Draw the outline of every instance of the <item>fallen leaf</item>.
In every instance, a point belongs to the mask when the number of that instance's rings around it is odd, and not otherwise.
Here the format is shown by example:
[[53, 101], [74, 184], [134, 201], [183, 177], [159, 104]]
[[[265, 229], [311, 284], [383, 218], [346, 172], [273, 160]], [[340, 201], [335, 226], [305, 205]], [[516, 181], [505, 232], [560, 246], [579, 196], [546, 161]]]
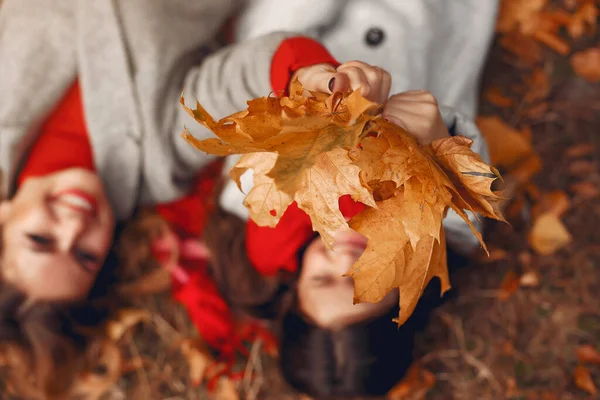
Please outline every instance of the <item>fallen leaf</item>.
[[585, 160], [578, 160], [573, 162], [569, 166], [569, 173], [574, 176], [586, 176], [595, 172], [599, 170], [595, 163]]
[[190, 380], [193, 386], [197, 386], [201, 384], [209, 367], [215, 364], [215, 362], [204, 343], [197, 339], [184, 339], [180, 345], [180, 349], [188, 364]]
[[548, 74], [545, 69], [541, 68], [535, 68], [531, 75], [527, 77], [525, 81], [529, 89], [527, 93], [524, 98], [525, 102], [532, 103], [546, 99], [550, 91], [550, 80]]
[[546, 6], [548, 0], [505, 0], [500, 3], [500, 9], [496, 29], [499, 32], [504, 33], [508, 33], [518, 28], [520, 23], [530, 20]]
[[584, 363], [600, 364], [600, 351], [591, 345], [582, 345], [577, 348], [576, 352], [579, 362]]
[[408, 370], [404, 378], [389, 391], [385, 397], [389, 400], [409, 400], [424, 399], [428, 392], [432, 389], [435, 384], [436, 380], [435, 374], [423, 368], [418, 363], [414, 363]]
[[573, 239], [559, 217], [551, 213], [544, 213], [535, 220], [529, 236], [529, 241], [532, 247], [538, 254], [545, 255], [549, 255], [554, 253], [569, 244]]
[[118, 314], [117, 319], [109, 321], [106, 328], [108, 337], [115, 341], [120, 340], [124, 334], [130, 330], [131, 328], [139, 323], [150, 320], [151, 316], [149, 312], [145, 310], [133, 309], [123, 309]]
[[499, 86], [492, 86], [487, 90], [485, 91], [484, 96], [487, 101], [494, 105], [498, 107], [504, 108], [508, 108], [514, 106], [515, 100], [511, 98], [504, 95], [501, 90]]
[[479, 263], [485, 263], [483, 264], [491, 263], [507, 259], [509, 257], [509, 253], [502, 249], [497, 248], [493, 248], [489, 250], [489, 254], [486, 254], [486, 252], [482, 251], [480, 253], [476, 258]]
[[518, 290], [519, 286], [519, 277], [513, 270], [509, 270], [504, 277], [499, 289], [498, 294], [498, 299], [502, 301], [506, 301]]
[[551, 32], [544, 31], [542, 30], [538, 30], [533, 34], [534, 38], [559, 54], [565, 56], [570, 52], [570, 47], [568, 43], [557, 35]]
[[575, 369], [573, 373], [576, 386], [581, 389], [592, 395], [597, 395], [597, 389], [591, 377], [589, 370], [585, 367], [579, 364]]
[[512, 32], [500, 38], [499, 43], [506, 51], [516, 56], [519, 61], [529, 66], [535, 65], [539, 63], [543, 60], [543, 52], [539, 43], [532, 38], [523, 35], [518, 32]]
[[571, 66], [576, 74], [590, 82], [595, 83], [600, 81], [600, 48], [591, 48], [576, 53], [571, 56], [570, 61]]
[[522, 287], [538, 287], [540, 283], [540, 278], [539, 274], [535, 271], [527, 271], [529, 272], [525, 272], [520, 278], [519, 281], [519, 285]]
[[534, 220], [543, 214], [550, 214], [559, 218], [571, 207], [571, 201], [566, 193], [560, 190], [556, 190], [554, 191], [548, 192], [540, 196], [532, 210], [532, 217]]
[[519, 132], [508, 125], [501, 119], [497, 116], [492, 116], [488, 117], [479, 117], [475, 120], [477, 125], [486, 139], [490, 152], [492, 165], [505, 167], [508, 170], [515, 166], [521, 161], [534, 153], [531, 143]]
[[92, 400], [98, 400], [117, 383], [121, 375], [122, 369], [122, 359], [121, 354], [118, 348], [115, 344], [108, 341], [98, 341], [92, 345], [88, 356], [90, 365], [85, 371], [77, 380], [73, 389], [75, 395], [84, 398]]
[[582, 143], [584, 144], [579, 144], [572, 146], [567, 149], [566, 155], [571, 158], [583, 157], [594, 154], [596, 150], [596, 146], [592, 144], [588, 143]]
[[569, 187], [570, 191], [584, 198], [589, 199], [594, 198], [600, 195], [600, 190], [597, 185], [590, 182], [581, 182], [579, 183], [574, 183]]
[[211, 397], [216, 400], [239, 400], [239, 395], [236, 389], [234, 382], [228, 377], [223, 376], [219, 378], [214, 392]]
[[515, 378], [508, 377], [506, 380], [506, 390], [505, 394], [506, 398], [516, 398], [520, 397], [524, 394], [523, 393], [518, 387], [517, 382]]
[[570, 36], [574, 39], [579, 39], [585, 34], [587, 29], [590, 33], [595, 32], [598, 15], [598, 7], [591, 1], [586, 1], [571, 17], [567, 25], [567, 30]]

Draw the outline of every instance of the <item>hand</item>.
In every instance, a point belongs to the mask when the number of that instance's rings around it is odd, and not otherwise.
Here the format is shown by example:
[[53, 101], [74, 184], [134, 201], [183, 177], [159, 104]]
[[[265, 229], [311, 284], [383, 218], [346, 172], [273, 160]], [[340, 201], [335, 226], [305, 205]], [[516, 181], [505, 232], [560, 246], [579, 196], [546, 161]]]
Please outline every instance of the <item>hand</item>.
[[342, 92], [347, 92], [351, 90], [360, 90], [361, 95], [371, 101], [382, 104], [387, 100], [391, 86], [391, 77], [387, 70], [358, 61], [351, 61], [341, 65], [336, 69], [330, 64], [318, 64], [298, 69], [292, 78], [292, 83], [297, 77], [306, 90], [325, 93]]
[[437, 101], [433, 95], [426, 91], [409, 91], [392, 96], [384, 106], [383, 117], [387, 120], [399, 126], [415, 136], [421, 145], [426, 145], [438, 139], [449, 137], [449, 133], [440, 114]]

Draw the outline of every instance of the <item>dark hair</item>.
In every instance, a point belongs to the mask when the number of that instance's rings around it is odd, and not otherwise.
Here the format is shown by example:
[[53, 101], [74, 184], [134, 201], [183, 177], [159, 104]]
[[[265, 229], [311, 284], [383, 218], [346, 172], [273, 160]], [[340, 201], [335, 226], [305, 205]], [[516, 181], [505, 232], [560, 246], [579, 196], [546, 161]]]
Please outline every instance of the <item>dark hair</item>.
[[[288, 383], [296, 389], [313, 397], [322, 398], [337, 396], [383, 395], [401, 379], [412, 362], [412, 351], [415, 331], [423, 325], [431, 306], [431, 301], [420, 301], [414, 315], [400, 328], [391, 320], [398, 315], [398, 307], [375, 319], [354, 324], [337, 331], [323, 329], [310, 322], [298, 310], [296, 292], [297, 274], [263, 277], [252, 267], [246, 255], [244, 221], [224, 210], [217, 210], [209, 220], [204, 239], [212, 252], [214, 258], [211, 265], [215, 278], [226, 299], [234, 309], [254, 316], [275, 319], [280, 333], [280, 361], [282, 374]], [[426, 291], [439, 299], [439, 281], [434, 280]], [[305, 248], [299, 250], [298, 256], [301, 260]]]
[[[111, 251], [87, 298], [73, 302], [45, 301], [31, 301], [24, 292], [0, 278], [0, 354], [3, 359], [3, 374], [8, 376], [11, 384], [18, 395], [39, 399], [68, 399], [72, 394], [76, 381], [85, 372], [101, 371], [97, 355], [98, 343], [105, 339], [99, 327], [103, 325], [114, 309], [118, 296], [112, 292], [116, 279], [114, 274], [117, 263], [115, 253]], [[7, 387], [0, 387], [0, 391], [6, 391]]]

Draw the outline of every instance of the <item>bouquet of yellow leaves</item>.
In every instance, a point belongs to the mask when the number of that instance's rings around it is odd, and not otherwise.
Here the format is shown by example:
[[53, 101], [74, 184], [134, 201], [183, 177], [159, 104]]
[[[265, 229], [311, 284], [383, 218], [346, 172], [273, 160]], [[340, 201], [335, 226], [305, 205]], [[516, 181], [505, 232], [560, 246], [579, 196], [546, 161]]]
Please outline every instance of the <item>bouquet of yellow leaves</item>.
[[[464, 218], [484, 247], [481, 236], [468, 219], [465, 209], [495, 219], [503, 219], [498, 206], [501, 199], [491, 188], [492, 182], [499, 177], [498, 171], [485, 163], [470, 148], [471, 140], [461, 136], [439, 139], [424, 148], [405, 130], [381, 118], [382, 106], [366, 100], [359, 92], [326, 94], [305, 91], [299, 82], [294, 81], [289, 96], [257, 98], [249, 101], [247, 109], [216, 121], [197, 103], [196, 110], [183, 106], [192, 117], [219, 137], [199, 141], [186, 130], [181, 134], [191, 145], [204, 152], [221, 156], [244, 154], [229, 174], [240, 185], [240, 176], [250, 168], [254, 171], [254, 184], [244, 202], [257, 225], [274, 227], [290, 204], [294, 202], [309, 215], [314, 229], [328, 246], [332, 246], [334, 235], [339, 231], [352, 229], [369, 238], [366, 250], [347, 274], [354, 279], [354, 302], [379, 302], [388, 292], [397, 287], [400, 291], [400, 313], [397, 322], [402, 325], [412, 313], [425, 287], [434, 276], [440, 277], [443, 294], [450, 288], [442, 223], [447, 210], [451, 208]], [[346, 194], [369, 207], [347, 222], [339, 209], [338, 199]]]

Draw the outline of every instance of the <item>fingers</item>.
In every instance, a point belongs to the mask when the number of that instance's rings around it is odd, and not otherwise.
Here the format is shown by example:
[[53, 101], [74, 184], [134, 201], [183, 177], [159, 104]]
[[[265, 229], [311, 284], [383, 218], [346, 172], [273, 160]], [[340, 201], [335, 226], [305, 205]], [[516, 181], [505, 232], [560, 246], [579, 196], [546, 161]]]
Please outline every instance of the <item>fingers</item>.
[[305, 89], [314, 92], [331, 93], [329, 87], [329, 83], [336, 75], [336, 70], [331, 64], [318, 64], [307, 67], [304, 67], [297, 70], [292, 78], [292, 81], [297, 78]]
[[440, 113], [437, 101], [433, 95], [426, 91], [409, 91], [392, 96], [384, 106], [383, 117], [389, 121], [401, 127], [413, 135], [422, 145], [426, 145], [435, 140], [448, 136], [449, 134]]
[[337, 68], [337, 72], [342, 73], [347, 76], [350, 86], [343, 89], [359, 90], [362, 96], [372, 101], [379, 103], [384, 103], [388, 98], [391, 86], [391, 77], [389, 73], [383, 69], [364, 63], [357, 61], [351, 61], [341, 65]]

